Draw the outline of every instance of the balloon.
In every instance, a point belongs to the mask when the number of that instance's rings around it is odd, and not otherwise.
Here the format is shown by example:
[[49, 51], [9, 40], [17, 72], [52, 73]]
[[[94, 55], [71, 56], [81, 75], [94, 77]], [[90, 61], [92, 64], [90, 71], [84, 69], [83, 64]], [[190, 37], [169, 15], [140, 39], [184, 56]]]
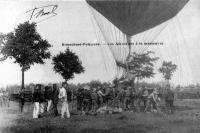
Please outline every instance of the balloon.
[[152, 28], [170, 19], [176, 15], [185, 5], [188, 1], [189, 0], [111, 0], [87, 0], [87, 3], [96, 10], [100, 13], [123, 32], [127, 35], [131, 36], [147, 30]]
[[[92, 15], [96, 22], [94, 25], [98, 39], [101, 44], [107, 44], [107, 46], [102, 45], [103, 48], [109, 48], [114, 58], [116, 67], [111, 67], [117, 69], [117, 78], [120, 78], [122, 76], [127, 76], [127, 68], [121, 66], [128, 66], [127, 61], [130, 56], [131, 52], [142, 53], [146, 51], [149, 46], [147, 45], [137, 45], [141, 42], [145, 42], [150, 43], [155, 40], [155, 39], [168, 24], [169, 20], [176, 16], [181, 9], [185, 6], [188, 0], [86, 0], [91, 10]], [[106, 64], [112, 62], [108, 60]], [[117, 45], [119, 44], [127, 44], [125, 45]]]

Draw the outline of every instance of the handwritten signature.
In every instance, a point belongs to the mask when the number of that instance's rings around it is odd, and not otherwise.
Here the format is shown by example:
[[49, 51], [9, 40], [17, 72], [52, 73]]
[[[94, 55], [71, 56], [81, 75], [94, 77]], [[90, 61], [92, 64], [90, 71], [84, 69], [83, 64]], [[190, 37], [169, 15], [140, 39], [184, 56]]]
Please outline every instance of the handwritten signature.
[[58, 7], [58, 5], [46, 5], [48, 6], [36, 7], [32, 9], [27, 11], [26, 13], [31, 13], [29, 20], [31, 20], [35, 18], [35, 19], [43, 16], [48, 16], [52, 17], [57, 15], [56, 11]]

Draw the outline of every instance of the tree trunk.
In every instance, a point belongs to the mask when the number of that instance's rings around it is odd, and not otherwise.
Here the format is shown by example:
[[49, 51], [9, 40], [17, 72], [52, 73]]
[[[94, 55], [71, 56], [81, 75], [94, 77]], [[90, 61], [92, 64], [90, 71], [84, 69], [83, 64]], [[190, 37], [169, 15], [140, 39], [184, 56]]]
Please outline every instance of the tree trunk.
[[21, 70], [22, 72], [22, 79], [21, 90], [25, 89], [24, 88], [24, 68], [23, 66]]

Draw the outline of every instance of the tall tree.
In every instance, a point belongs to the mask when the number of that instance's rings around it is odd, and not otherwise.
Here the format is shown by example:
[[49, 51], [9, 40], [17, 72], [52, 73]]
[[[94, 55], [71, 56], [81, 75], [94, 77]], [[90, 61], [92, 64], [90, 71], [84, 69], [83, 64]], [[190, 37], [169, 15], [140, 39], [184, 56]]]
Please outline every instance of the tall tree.
[[6, 41], [5, 45], [2, 49], [2, 53], [7, 57], [14, 59], [14, 63], [18, 63], [20, 65], [22, 73], [22, 84], [21, 88], [24, 89], [24, 72], [31, 68], [30, 67], [30, 66], [36, 64], [44, 64], [44, 59], [46, 59], [50, 58], [51, 55], [48, 49], [51, 47], [47, 40], [43, 39], [42, 38], [36, 30], [36, 23], [33, 23], [25, 22], [23, 23], [18, 25], [16, 29], [14, 29], [14, 31], [7, 34], [6, 37]]
[[144, 78], [148, 78], [153, 77], [155, 73], [154, 72], [154, 62], [158, 60], [160, 58], [156, 57], [150, 57], [152, 56], [150, 55], [155, 53], [151, 51], [147, 51], [147, 52], [140, 54], [139, 54], [135, 52], [132, 53], [127, 61], [127, 65], [118, 63], [117, 64], [125, 68], [129, 73], [129, 75], [131, 74], [133, 78], [132, 77], [133, 87], [135, 84], [135, 79], [139, 80], [138, 81]]
[[79, 57], [68, 48], [64, 51], [66, 52], [61, 52], [57, 55], [53, 57], [53, 62], [54, 68], [53, 68], [55, 72], [60, 74], [65, 80], [65, 81], [69, 81], [67, 80], [74, 78], [74, 74], [79, 74], [83, 72], [84, 72], [84, 67], [83, 69], [82, 63], [79, 59]]
[[168, 61], [163, 61], [162, 66], [157, 70], [161, 73], [162, 73], [163, 76], [165, 80], [167, 80], [169, 84], [169, 81], [171, 78], [173, 74], [177, 69], [177, 65], [172, 63], [171, 61], [167, 62]]

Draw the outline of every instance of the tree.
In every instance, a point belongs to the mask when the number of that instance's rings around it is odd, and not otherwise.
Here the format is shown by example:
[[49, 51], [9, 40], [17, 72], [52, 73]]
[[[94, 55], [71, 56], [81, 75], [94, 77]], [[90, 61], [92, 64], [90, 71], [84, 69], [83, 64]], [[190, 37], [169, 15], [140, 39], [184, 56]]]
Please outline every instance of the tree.
[[48, 49], [51, 47], [47, 40], [43, 39], [42, 38], [36, 30], [36, 23], [33, 23], [25, 22], [23, 23], [18, 25], [16, 29], [14, 29], [14, 31], [7, 34], [6, 37], [6, 41], [5, 45], [2, 49], [2, 53], [7, 57], [14, 59], [14, 63], [18, 63], [20, 65], [22, 73], [22, 84], [21, 88], [24, 89], [24, 72], [31, 68], [30, 67], [30, 66], [36, 64], [44, 64], [44, 59], [46, 59], [50, 58], [51, 55]]
[[160, 58], [156, 57], [151, 57], [150, 54], [154, 54], [155, 53], [151, 51], [147, 51], [147, 52], [140, 54], [139, 54], [135, 52], [132, 53], [127, 61], [127, 65], [122, 64], [118, 63], [117, 63], [118, 65], [123, 67], [124, 68], [132, 75], [133, 75], [133, 87], [135, 83], [135, 79], [138, 79], [138, 81], [144, 78], [148, 78], [153, 77], [155, 73], [154, 72], [154, 62], [158, 60]]
[[74, 78], [74, 74], [79, 74], [83, 72], [84, 72], [84, 67], [83, 69], [82, 63], [79, 59], [79, 57], [68, 48], [64, 51], [66, 52], [61, 52], [57, 55], [53, 57], [53, 63], [51, 63], [55, 66], [53, 68], [55, 72], [60, 74], [65, 80], [65, 81], [69, 81], [67, 80]]
[[154, 54], [154, 52], [150, 51], [145, 52], [147, 53], [138, 54], [134, 52], [131, 57], [130, 61], [128, 62], [129, 66], [130, 73], [131, 73], [140, 79], [153, 77], [155, 73], [153, 72], [154, 68], [153, 69], [154, 64], [152, 64], [160, 58], [156, 57], [154, 58], [150, 56], [150, 54]]
[[93, 80], [88, 83], [91, 88], [97, 88], [98, 86], [102, 86], [102, 83], [98, 80]]
[[163, 61], [162, 66], [157, 70], [161, 73], [162, 73], [163, 76], [166, 81], [167, 79], [168, 83], [171, 78], [173, 74], [176, 70], [177, 69], [177, 65], [173, 64], [171, 61], [167, 62], [168, 61]]

